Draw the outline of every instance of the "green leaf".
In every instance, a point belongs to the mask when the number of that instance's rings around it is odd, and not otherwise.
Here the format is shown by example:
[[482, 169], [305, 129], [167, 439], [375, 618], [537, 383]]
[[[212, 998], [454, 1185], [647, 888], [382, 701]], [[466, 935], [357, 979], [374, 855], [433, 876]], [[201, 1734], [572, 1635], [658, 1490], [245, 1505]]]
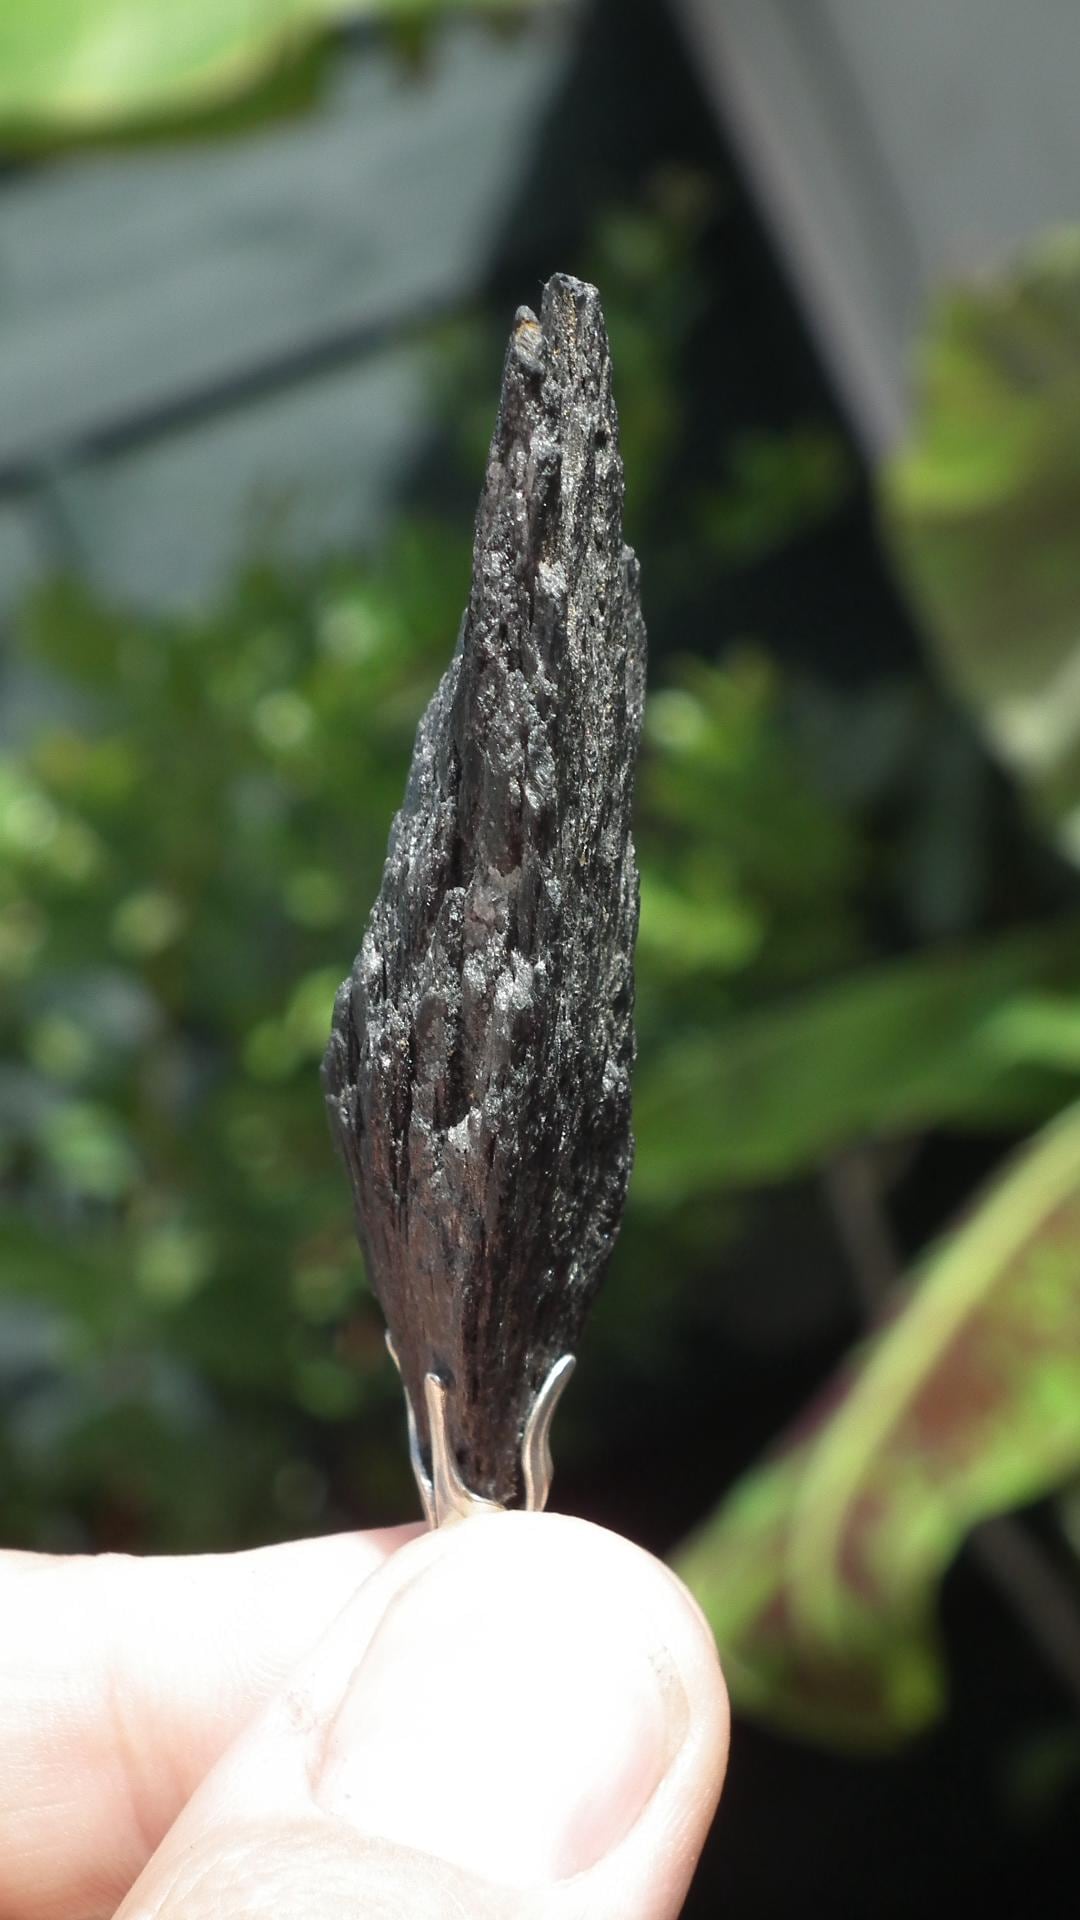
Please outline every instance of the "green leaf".
[[[446, 0], [183, 0], [175, 5], [156, 0], [8, 0], [0, 16], [0, 136], [9, 140], [93, 134], [161, 117], [197, 113], [237, 98], [264, 81], [275, 69], [298, 59], [325, 30], [348, 19], [380, 18], [406, 22], [438, 17]], [[487, 12], [517, 11], [523, 0], [485, 0]]]
[[642, 1058], [635, 1086], [635, 1123], [638, 1151], [633, 1190], [635, 1201], [673, 1208], [693, 1193], [780, 1179], [814, 1164], [854, 1137], [903, 1134], [943, 1122], [989, 1128], [1041, 1118], [1062, 1102], [1069, 1062], [1033, 1060], [1020, 1049], [1006, 1016], [1041, 988], [1080, 980], [1080, 935], [1073, 924], [874, 968], [769, 1008], [743, 1013]]
[[971, 706], [1000, 757], [1025, 783], [1071, 859], [1080, 859], [1080, 550], [1075, 535], [1080, 513], [1080, 233], [1066, 232], [1043, 244], [1006, 276], [943, 298], [922, 348], [921, 404], [911, 444], [884, 475], [884, 505], [897, 556], [949, 679]]
[[1001, 1056], [1080, 1072], [1080, 997], [1034, 993], [1028, 997], [1021, 997], [1003, 1009], [995, 1021], [992, 1038]]
[[920, 1279], [889, 1324], [863, 1347], [771, 1462], [751, 1474], [678, 1558], [678, 1569], [698, 1594], [716, 1631], [735, 1699], [772, 1722], [840, 1747], [888, 1747], [926, 1727], [944, 1706], [945, 1684], [934, 1611], [935, 1588], [969, 1530], [981, 1520], [1061, 1487], [1080, 1469], [1080, 1107], [1073, 1107], [1035, 1141], [976, 1210], [925, 1262]]

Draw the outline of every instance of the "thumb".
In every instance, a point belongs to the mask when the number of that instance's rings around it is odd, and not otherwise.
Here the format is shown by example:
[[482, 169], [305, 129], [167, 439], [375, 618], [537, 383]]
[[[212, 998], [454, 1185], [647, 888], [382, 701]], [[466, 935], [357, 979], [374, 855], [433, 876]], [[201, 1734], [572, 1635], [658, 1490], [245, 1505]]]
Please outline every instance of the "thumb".
[[678, 1914], [720, 1790], [727, 1751], [727, 1705], [711, 1637], [693, 1602], [665, 1567], [616, 1536], [560, 1516], [516, 1514], [483, 1517], [412, 1542], [363, 1586], [310, 1659], [209, 1773], [121, 1908], [117, 1920], [309, 1920], [430, 1920], [451, 1914], [482, 1920], [663, 1920]]

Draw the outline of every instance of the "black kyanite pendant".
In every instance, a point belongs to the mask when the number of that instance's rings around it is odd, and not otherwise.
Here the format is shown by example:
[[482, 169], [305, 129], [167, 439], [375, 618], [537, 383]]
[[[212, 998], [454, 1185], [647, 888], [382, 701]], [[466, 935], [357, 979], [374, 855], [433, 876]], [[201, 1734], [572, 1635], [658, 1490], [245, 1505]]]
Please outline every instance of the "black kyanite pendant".
[[337, 996], [323, 1079], [334, 1132], [353, 1182], [358, 1233], [410, 1404], [415, 1462], [429, 1514], [439, 1519], [484, 1503], [542, 1505], [547, 1485], [546, 1424], [618, 1230], [631, 1167], [630, 1090], [638, 882], [629, 822], [643, 701], [645, 648], [636, 559], [622, 541], [623, 482], [606, 331], [596, 290], [560, 274], [545, 286], [540, 319], [521, 308], [515, 322], [476, 526], [471, 592], [455, 655], [420, 724], [403, 807], [393, 824], [381, 887], [352, 973]]

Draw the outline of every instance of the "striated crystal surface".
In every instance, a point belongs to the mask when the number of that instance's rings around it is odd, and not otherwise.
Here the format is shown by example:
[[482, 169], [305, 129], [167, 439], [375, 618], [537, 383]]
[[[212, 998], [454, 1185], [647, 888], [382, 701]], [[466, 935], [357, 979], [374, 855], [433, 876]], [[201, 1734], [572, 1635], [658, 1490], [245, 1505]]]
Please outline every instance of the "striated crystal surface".
[[645, 645], [636, 560], [622, 540], [623, 480], [607, 338], [597, 291], [561, 274], [546, 285], [539, 319], [523, 307], [515, 320], [476, 526], [471, 591], [455, 655], [419, 727], [403, 808], [393, 823], [382, 884], [352, 973], [338, 994], [323, 1075], [332, 1126], [352, 1180], [359, 1240], [390, 1331], [427, 1458], [424, 1374], [434, 1371], [447, 1384], [450, 1445], [470, 1490], [509, 1505], [521, 1503], [520, 1444], [525, 1419], [553, 1362], [575, 1347], [618, 1229], [632, 1161], [633, 957], [639, 894], [629, 820], [643, 700]]

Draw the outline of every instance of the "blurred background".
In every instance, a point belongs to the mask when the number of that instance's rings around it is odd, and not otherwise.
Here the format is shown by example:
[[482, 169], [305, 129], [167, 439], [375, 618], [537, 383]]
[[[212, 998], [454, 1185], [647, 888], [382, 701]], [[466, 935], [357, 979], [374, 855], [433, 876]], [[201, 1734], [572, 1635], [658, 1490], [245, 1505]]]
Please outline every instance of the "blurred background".
[[1073, 1914], [1080, 1777], [1080, 775], [1080, 18], [1070, 0], [509, 0], [483, 6], [400, 0], [5, 0], [0, 37], [0, 1519], [4, 1543], [48, 1550], [212, 1551], [412, 1514], [400, 1395], [356, 1249], [317, 1081], [333, 992], [360, 941], [420, 711], [451, 651], [467, 587], [471, 526], [512, 311], [559, 268], [600, 285], [612, 333], [631, 538], [640, 553], [653, 654], [637, 828], [643, 874], [635, 1172], [627, 1223], [559, 1425], [557, 1500], [670, 1556], [711, 1614], [739, 1715], [728, 1792], [688, 1910], [691, 1916]]

